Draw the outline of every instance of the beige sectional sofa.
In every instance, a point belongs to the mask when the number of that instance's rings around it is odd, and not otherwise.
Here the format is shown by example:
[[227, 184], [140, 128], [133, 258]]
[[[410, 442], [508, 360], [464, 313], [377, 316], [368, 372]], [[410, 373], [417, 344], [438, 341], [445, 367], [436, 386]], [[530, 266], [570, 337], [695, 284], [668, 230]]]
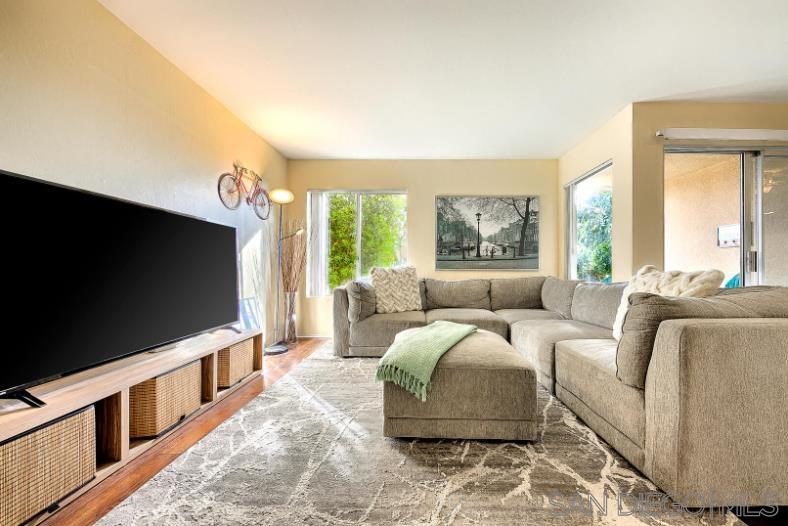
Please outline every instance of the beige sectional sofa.
[[541, 383], [632, 464], [683, 505], [694, 506], [788, 504], [788, 288], [758, 287], [722, 291], [712, 298], [664, 298], [648, 294], [633, 294], [620, 343], [612, 338], [612, 327], [624, 284], [607, 285], [536, 277], [519, 279], [447, 281], [427, 279], [421, 281], [423, 311], [376, 315], [374, 288], [356, 281], [334, 291], [334, 349], [338, 356], [382, 356], [399, 330], [426, 325], [436, 319], [472, 323], [508, 338], [515, 349], [530, 360]]

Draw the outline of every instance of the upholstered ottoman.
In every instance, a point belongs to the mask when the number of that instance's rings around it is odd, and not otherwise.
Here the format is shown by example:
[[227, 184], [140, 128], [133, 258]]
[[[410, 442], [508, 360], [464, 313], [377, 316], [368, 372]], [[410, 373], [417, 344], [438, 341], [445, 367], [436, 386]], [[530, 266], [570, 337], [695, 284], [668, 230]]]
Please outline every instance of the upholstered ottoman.
[[472, 439], [534, 440], [537, 430], [536, 371], [527, 359], [522, 356], [500, 335], [484, 330], [479, 330], [465, 338], [442, 356], [432, 376], [432, 386], [425, 403], [395, 384], [384, 381], [384, 435], [390, 437], [451, 438]]

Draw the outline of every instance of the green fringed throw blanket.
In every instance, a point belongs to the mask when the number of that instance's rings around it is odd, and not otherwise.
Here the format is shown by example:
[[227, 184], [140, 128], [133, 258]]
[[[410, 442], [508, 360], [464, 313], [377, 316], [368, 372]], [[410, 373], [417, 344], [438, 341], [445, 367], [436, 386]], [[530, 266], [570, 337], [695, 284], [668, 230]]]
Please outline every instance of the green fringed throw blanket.
[[477, 330], [477, 326], [444, 321], [436, 321], [413, 332], [399, 333], [390, 347], [379, 362], [376, 373], [376, 380], [392, 382], [411, 393], [422, 401], [426, 401], [428, 391], [431, 387], [431, 376], [436, 365], [442, 355], [464, 338]]

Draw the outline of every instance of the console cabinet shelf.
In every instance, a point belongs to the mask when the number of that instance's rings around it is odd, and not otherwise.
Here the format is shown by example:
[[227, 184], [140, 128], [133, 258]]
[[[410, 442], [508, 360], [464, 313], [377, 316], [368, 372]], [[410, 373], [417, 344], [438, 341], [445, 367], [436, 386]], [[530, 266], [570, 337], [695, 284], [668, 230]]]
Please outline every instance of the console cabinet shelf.
[[[89, 410], [93, 424], [85, 443], [76, 444], [82, 448], [80, 454], [84, 456], [86, 447], [90, 452], [91, 477], [89, 481], [58, 501], [59, 506], [65, 505], [147, 450], [153, 447], [178, 428], [180, 423], [193, 419], [220, 400], [220, 396], [234, 391], [258, 376], [263, 367], [263, 345], [261, 331], [249, 330], [238, 333], [228, 330], [221, 330], [179, 342], [173, 349], [155, 353], [142, 353], [32, 388], [31, 392], [47, 404], [41, 408], [31, 408], [21, 402], [13, 400], [0, 400], [0, 444], [10, 443], [43, 429], [58, 430], [58, 423], [70, 415]], [[191, 402], [187, 409], [190, 414], [155, 437], [135, 438], [131, 437], [131, 392], [138, 392], [140, 385], [153, 386], [156, 378], [161, 378], [188, 367], [194, 373], [190, 375]], [[220, 388], [219, 368], [220, 360], [226, 360], [227, 349], [251, 349], [250, 367], [246, 366], [240, 378], [229, 388]], [[42, 510], [29, 524], [37, 524], [58, 510], [47, 503], [48, 511]], [[11, 472], [22, 472], [26, 466], [3, 465], [4, 470]], [[0, 500], [7, 493], [9, 488], [3, 487], [0, 491]], [[0, 517], [0, 524], [14, 523], [5, 521], [11, 517]], [[46, 474], [32, 473], [31, 480]], [[4, 479], [0, 482], [6, 485], [8, 481]], [[17, 457], [5, 455], [5, 459]]]

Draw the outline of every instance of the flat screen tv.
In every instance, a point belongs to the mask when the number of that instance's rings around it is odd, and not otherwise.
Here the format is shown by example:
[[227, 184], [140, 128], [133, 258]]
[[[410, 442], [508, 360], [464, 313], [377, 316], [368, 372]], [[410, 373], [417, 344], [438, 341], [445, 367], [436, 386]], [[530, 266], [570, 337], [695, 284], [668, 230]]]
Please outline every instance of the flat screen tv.
[[153, 349], [201, 333], [230, 325], [238, 321], [238, 290], [237, 241], [235, 228], [176, 213], [37, 180], [0, 170], [0, 227], [2, 231], [2, 317], [3, 341], [0, 350], [0, 397], [21, 399], [32, 405], [41, 402], [24, 390], [28, 387], [142, 351]]

